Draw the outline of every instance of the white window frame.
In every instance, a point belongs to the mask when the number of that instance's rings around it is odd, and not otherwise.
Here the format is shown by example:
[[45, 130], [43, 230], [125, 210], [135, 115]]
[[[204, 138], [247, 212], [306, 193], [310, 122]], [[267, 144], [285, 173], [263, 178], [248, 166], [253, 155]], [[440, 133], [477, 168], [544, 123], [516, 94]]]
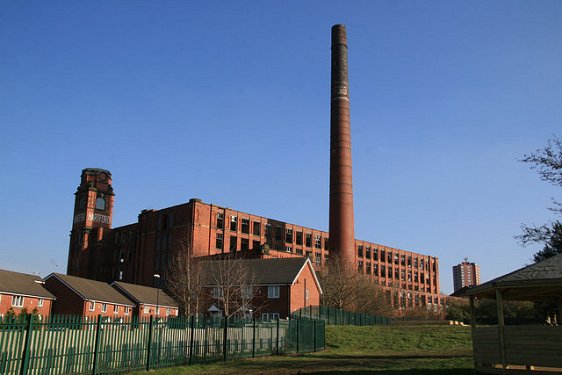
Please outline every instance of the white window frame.
[[95, 305], [96, 305], [95, 301], [89, 301], [89, 311], [95, 311]]
[[265, 322], [279, 320], [280, 313], [262, 313], [261, 316], [261, 320]]
[[253, 298], [254, 293], [254, 289], [253, 286], [249, 285], [245, 285], [247, 286], [243, 286], [241, 292], [242, 298], [249, 299]]
[[117, 314], [119, 313], [119, 305], [114, 305], [114, 312], [112, 313]]
[[103, 313], [107, 312], [107, 305], [106, 303], [102, 303], [101, 310], [102, 314]]
[[169, 316], [170, 314], [170, 308], [166, 308], [166, 316]]
[[268, 288], [268, 298], [271, 299], [276, 299], [280, 298], [280, 286], [278, 285], [269, 285]]
[[149, 314], [150, 312], [150, 306], [146, 305], [144, 305], [143, 312], [145, 314]]
[[212, 292], [212, 294], [215, 299], [219, 299], [224, 297], [224, 291], [222, 287], [213, 287]]
[[130, 307], [126, 306], [125, 309], [125, 315], [129, 315], [130, 309]]
[[38, 306], [39, 307], [43, 307], [44, 303], [44, 299], [43, 298], [39, 298], [38, 303], [37, 307]]
[[13, 295], [12, 297], [11, 306], [16, 307], [23, 307], [24, 305], [25, 299], [23, 296], [17, 295]]

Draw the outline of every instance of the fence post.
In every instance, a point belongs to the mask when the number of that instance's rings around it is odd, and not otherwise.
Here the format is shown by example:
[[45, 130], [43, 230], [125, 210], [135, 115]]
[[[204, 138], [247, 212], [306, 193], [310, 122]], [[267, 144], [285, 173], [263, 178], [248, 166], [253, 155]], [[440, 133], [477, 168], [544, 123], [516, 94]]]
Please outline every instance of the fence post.
[[280, 332], [280, 320], [278, 317], [277, 321], [276, 343], [276, 352], [278, 356], [280, 352], [279, 347], [280, 342], [279, 338]]
[[159, 317], [157, 317], [155, 321], [156, 322], [155, 329], [156, 329], [158, 334], [157, 351], [157, 365], [159, 365], [161, 361], [161, 357], [162, 337], [162, 327], [158, 327], [161, 323], [161, 321]]
[[228, 318], [226, 315], [224, 318], [224, 322], [223, 341], [223, 361], [226, 361], [227, 359], [227, 348], [228, 328]]
[[30, 351], [31, 340], [32, 328], [32, 314], [26, 314], [27, 321], [26, 324], [26, 335], [24, 347], [24, 351], [22, 355], [22, 362], [20, 370], [20, 374], [23, 375], [27, 374], [28, 367], [29, 363]]
[[300, 331], [299, 322], [301, 320], [297, 319], [296, 322], [296, 349], [297, 355], [299, 352], [299, 336]]
[[256, 328], [255, 315], [252, 315], [253, 322], [253, 326], [252, 351], [252, 357], [255, 357], [255, 353], [256, 337]]
[[195, 335], [194, 328], [194, 323], [195, 317], [193, 314], [191, 317], [191, 331], [189, 351], [189, 364], [192, 364], [194, 352], [194, 333]]
[[93, 368], [92, 375], [96, 375], [97, 371], [98, 364], [99, 348], [100, 342], [101, 328], [102, 316], [98, 315], [97, 319], [96, 332], [94, 349]]
[[150, 370], [152, 345], [153, 327], [153, 317], [152, 315], [150, 316], [149, 325], [148, 342], [147, 351], [146, 370], [148, 371]]
[[314, 323], [313, 330], [313, 340], [314, 342], [313, 347], [315, 353], [317, 350], [317, 341], [316, 343], [317, 337], [317, 324], [318, 320], [314, 320], [313, 323]]

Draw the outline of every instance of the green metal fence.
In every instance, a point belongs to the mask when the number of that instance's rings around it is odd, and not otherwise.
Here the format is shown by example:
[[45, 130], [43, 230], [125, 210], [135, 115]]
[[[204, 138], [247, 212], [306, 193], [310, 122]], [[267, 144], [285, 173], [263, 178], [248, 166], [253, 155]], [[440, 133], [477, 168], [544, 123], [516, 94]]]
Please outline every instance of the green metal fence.
[[247, 320], [206, 320], [199, 317], [124, 321], [119, 319], [112, 321], [99, 317], [93, 320], [72, 316], [53, 316], [45, 320], [30, 315], [0, 323], [0, 374], [104, 374], [189, 364], [197, 362], [226, 360], [236, 358], [289, 353], [301, 353], [322, 350], [325, 346], [325, 325], [324, 321], [305, 318], [267, 322]]
[[356, 312], [352, 312], [328, 306], [306, 306], [292, 314], [294, 318], [301, 318], [318, 319], [323, 321], [328, 325], [356, 325], [360, 326], [373, 325], [389, 325], [391, 321], [388, 317], [377, 316]]

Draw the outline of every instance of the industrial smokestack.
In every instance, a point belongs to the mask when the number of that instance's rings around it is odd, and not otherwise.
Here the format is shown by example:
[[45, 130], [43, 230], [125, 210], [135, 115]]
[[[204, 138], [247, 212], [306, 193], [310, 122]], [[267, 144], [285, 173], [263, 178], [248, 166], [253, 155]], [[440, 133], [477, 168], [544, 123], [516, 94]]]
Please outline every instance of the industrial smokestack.
[[354, 216], [353, 203], [351, 142], [349, 92], [348, 79], [347, 44], [345, 25], [334, 25], [332, 29], [331, 60], [331, 109], [330, 126], [331, 130], [330, 149], [330, 214], [329, 221], [330, 243], [330, 252], [338, 256], [341, 261], [348, 265], [354, 265], [355, 255]]

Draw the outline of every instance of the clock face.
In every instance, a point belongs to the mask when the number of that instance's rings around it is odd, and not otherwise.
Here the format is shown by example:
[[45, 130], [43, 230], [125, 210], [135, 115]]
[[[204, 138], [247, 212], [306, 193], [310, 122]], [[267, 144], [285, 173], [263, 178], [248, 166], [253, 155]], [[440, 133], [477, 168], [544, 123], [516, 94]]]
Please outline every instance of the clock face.
[[98, 174], [98, 176], [100, 180], [106, 180], [107, 178], [107, 177], [106, 173], [102, 172]]

